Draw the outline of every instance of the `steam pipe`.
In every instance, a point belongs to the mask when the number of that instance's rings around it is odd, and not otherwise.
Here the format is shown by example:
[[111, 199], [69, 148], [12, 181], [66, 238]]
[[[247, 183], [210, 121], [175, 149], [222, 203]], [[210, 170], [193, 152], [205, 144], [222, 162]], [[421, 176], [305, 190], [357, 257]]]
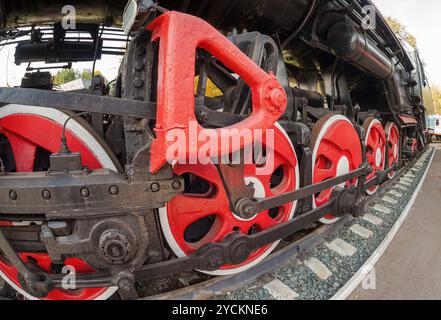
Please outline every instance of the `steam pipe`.
[[344, 22], [341, 22], [334, 25], [330, 30], [327, 37], [328, 45], [334, 55], [343, 60], [356, 66], [361, 69], [369, 72], [379, 79], [386, 79], [393, 73], [393, 63], [376, 45], [363, 34], [354, 27]]

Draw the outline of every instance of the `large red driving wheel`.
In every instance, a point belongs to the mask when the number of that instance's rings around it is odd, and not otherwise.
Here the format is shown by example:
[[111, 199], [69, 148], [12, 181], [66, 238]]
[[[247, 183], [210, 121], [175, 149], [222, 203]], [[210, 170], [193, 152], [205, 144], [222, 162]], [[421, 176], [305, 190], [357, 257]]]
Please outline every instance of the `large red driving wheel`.
[[[388, 157], [389, 161], [388, 162], [389, 166], [399, 163], [400, 155], [400, 134], [398, 126], [392, 122], [388, 122], [385, 127], [385, 131], [387, 140], [388, 148]], [[388, 175], [389, 179], [393, 179], [395, 177], [396, 171], [393, 171]]]
[[[385, 169], [386, 137], [383, 127], [380, 121], [371, 117], [365, 120], [363, 127], [366, 133], [366, 141], [365, 139], [367, 161], [372, 168], [372, 172], [367, 176], [367, 181], [374, 179], [377, 173]], [[365, 191], [369, 195], [375, 194], [379, 187], [379, 185], [375, 185]]]
[[[55, 153], [59, 151], [61, 138], [62, 127], [69, 115], [57, 110], [31, 106], [15, 105], [6, 105], [0, 109], [0, 134], [6, 138], [12, 150], [16, 172], [30, 172], [34, 171], [37, 159], [43, 154]], [[103, 141], [94, 135], [92, 130], [84, 121], [74, 119], [68, 122], [66, 133], [69, 147], [73, 152], [80, 152], [83, 164], [92, 169], [105, 168], [118, 171], [117, 162]], [[117, 290], [114, 286], [109, 288], [96, 288], [76, 290], [52, 290], [44, 300], [100, 300], [109, 298]], [[19, 282], [16, 268], [0, 255], [0, 275], [18, 292], [28, 299], [37, 299], [25, 291]], [[53, 272], [51, 260], [46, 253], [19, 253], [22, 260], [26, 262], [31, 261], [46, 272]], [[95, 272], [88, 264], [79, 259], [72, 258], [65, 261], [65, 265], [75, 268], [76, 273]], [[1, 225], [9, 224], [2, 220]]]
[[[313, 150], [313, 183], [316, 184], [346, 174], [359, 168], [362, 162], [362, 154], [360, 140], [358, 135], [353, 125], [346, 117], [339, 115], [327, 115], [319, 120], [315, 125], [312, 131], [311, 149]], [[313, 208], [320, 207], [327, 203], [330, 199], [333, 189], [332, 188], [314, 195]], [[319, 220], [325, 224], [332, 224], [339, 219], [330, 214]], [[356, 180], [346, 182], [346, 185], [356, 184]]]
[[[232, 232], [240, 232], [244, 234], [254, 234], [271, 228], [293, 218], [296, 206], [295, 202], [257, 214], [252, 219], [243, 219], [231, 212], [228, 199], [216, 168], [213, 164], [204, 165], [200, 164], [192, 165], [176, 164], [173, 169], [176, 174], [185, 177], [186, 189], [184, 193], [176, 197], [160, 210], [160, 221], [166, 239], [170, 247], [178, 257], [186, 257], [208, 243], [220, 242]], [[269, 146], [265, 146], [268, 154], [273, 154], [274, 165], [263, 173], [258, 170], [263, 164], [245, 164], [245, 174], [244, 179], [246, 183], [253, 183], [255, 190], [254, 197], [263, 198], [278, 195], [298, 189], [299, 183], [298, 163], [294, 149], [288, 136], [280, 126], [276, 123], [275, 132], [275, 144], [273, 148], [274, 152], [268, 153]], [[277, 246], [277, 242], [253, 252], [245, 262], [239, 265], [224, 265], [219, 270], [212, 272], [200, 270], [205, 273], [212, 275], [228, 275], [241, 272], [257, 264], [262, 260]]]

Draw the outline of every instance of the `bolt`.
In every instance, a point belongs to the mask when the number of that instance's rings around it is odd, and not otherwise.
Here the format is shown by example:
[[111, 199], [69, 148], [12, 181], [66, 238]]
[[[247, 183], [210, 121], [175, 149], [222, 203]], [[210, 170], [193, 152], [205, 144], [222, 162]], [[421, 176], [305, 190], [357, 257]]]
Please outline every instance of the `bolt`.
[[12, 190], [9, 192], [9, 196], [12, 201], [16, 201], [18, 199], [18, 195], [17, 195], [16, 191]]
[[90, 196], [90, 192], [88, 188], [82, 188], [80, 191], [81, 196], [84, 198], [88, 198]]
[[51, 194], [50, 191], [46, 190], [43, 190], [42, 195], [43, 199], [48, 200], [52, 199], [51, 198]]
[[119, 190], [117, 186], [113, 185], [111, 187], [110, 185], [109, 192], [110, 194], [114, 196], [116, 196], [119, 192]]
[[274, 89], [272, 90], [271, 91], [271, 103], [278, 109], [279, 109], [284, 106], [285, 102], [286, 104], [286, 99], [284, 93], [279, 89]]
[[254, 214], [254, 207], [252, 206], [247, 206], [246, 208], [245, 206], [244, 212], [247, 218], [248, 217], [252, 217]]
[[180, 181], [177, 180], [173, 181], [172, 186], [172, 187], [174, 190], [178, 190], [180, 189], [182, 185]]
[[158, 192], [160, 191], [160, 187], [159, 183], [155, 182], [156, 183], [152, 183], [150, 188], [152, 192]]
[[202, 111], [200, 111], [197, 115], [197, 117], [199, 121], [199, 122], [203, 124], [207, 122], [208, 118], [208, 116], [206, 112]]
[[142, 79], [138, 78], [137, 78], [133, 80], [133, 83], [136, 88], [141, 88], [143, 86], [144, 82]]
[[144, 67], [144, 64], [143, 63], [138, 61], [138, 62], [135, 63], [135, 70], [138, 71], [142, 71]]

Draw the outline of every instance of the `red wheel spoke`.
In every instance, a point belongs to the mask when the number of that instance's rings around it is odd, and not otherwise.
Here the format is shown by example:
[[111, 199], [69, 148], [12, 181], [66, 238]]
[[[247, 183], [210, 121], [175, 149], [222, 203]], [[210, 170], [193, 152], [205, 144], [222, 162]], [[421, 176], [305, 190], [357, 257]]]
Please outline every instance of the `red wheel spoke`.
[[343, 151], [336, 143], [332, 141], [327, 139], [323, 139], [320, 146], [319, 151], [321, 155], [325, 157], [332, 162], [333, 165], [335, 165], [334, 160], [338, 161], [341, 157], [343, 153]]
[[269, 216], [268, 212], [263, 212], [265, 213], [260, 213], [254, 222], [254, 224], [258, 225], [262, 230], [270, 229], [271, 228], [277, 225], [278, 223], [277, 221]]
[[376, 141], [374, 141], [374, 139], [372, 135], [371, 134], [368, 138], [366, 145], [368, 147], [374, 152], [375, 152], [378, 145], [378, 142]]
[[203, 198], [181, 195], [172, 200], [180, 205], [176, 207], [175, 213], [192, 222], [217, 212], [228, 209], [228, 203], [222, 203], [218, 197], [212, 198]]
[[374, 154], [370, 153], [367, 153], [367, 160], [370, 165], [373, 165], [375, 163], [375, 159]]
[[32, 172], [34, 169], [35, 159], [37, 147], [34, 143], [28, 141], [12, 133], [6, 132], [5, 134], [11, 146], [13, 153], [17, 172]]
[[180, 175], [187, 173], [194, 175], [218, 187], [223, 185], [222, 184], [218, 171], [214, 165], [207, 165], [205, 166], [189, 164], [187, 165], [180, 165], [176, 166], [175, 170], [175, 174]]
[[335, 170], [331, 169], [327, 169], [315, 168], [314, 175], [314, 181], [321, 182], [332, 178], [335, 177]]

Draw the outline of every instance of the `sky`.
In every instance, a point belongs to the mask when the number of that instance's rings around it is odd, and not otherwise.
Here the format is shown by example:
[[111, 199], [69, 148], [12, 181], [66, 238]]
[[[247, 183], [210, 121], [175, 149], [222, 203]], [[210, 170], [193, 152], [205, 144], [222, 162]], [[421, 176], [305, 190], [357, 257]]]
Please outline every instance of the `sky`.
[[[373, 0], [383, 15], [393, 17], [405, 25], [408, 31], [416, 37], [420, 54], [426, 65], [425, 69], [432, 86], [436, 85], [441, 87], [441, 56], [440, 52], [441, 46], [439, 31], [441, 28], [441, 0]], [[20, 79], [24, 76], [26, 65], [16, 66], [14, 63], [14, 52], [13, 47], [5, 47], [0, 52], [0, 86], [15, 86], [20, 84]], [[112, 80], [116, 77], [118, 66], [119, 57], [103, 56], [103, 59], [98, 61], [96, 69], [101, 71], [108, 80]], [[92, 63], [81, 63], [73, 65], [75, 69], [92, 69]]]

